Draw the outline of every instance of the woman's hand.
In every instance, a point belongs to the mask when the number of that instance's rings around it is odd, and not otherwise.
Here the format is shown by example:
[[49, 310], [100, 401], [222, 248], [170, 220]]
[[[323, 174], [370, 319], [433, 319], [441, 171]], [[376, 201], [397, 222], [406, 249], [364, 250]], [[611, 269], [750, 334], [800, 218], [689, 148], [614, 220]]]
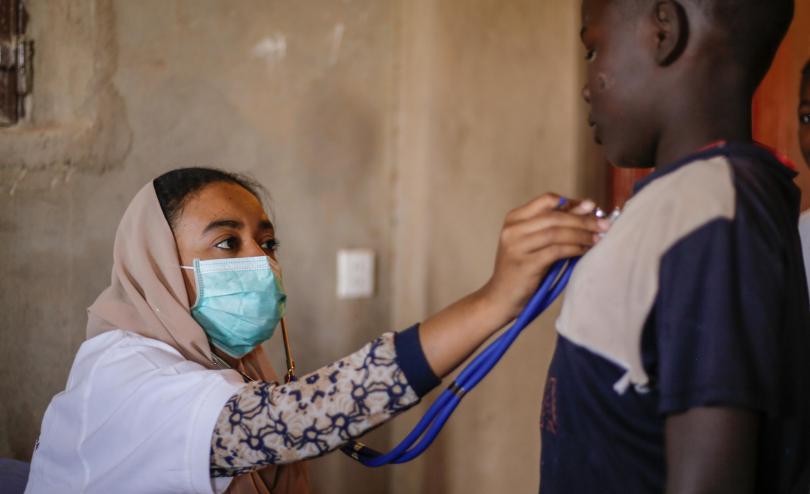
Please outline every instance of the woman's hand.
[[595, 207], [592, 201], [568, 201], [560, 208], [560, 197], [553, 194], [546, 194], [508, 213], [502, 230], [493, 275], [483, 287], [427, 319], [420, 326], [419, 334], [424, 353], [435, 374], [441, 378], [454, 369], [493, 333], [514, 319], [534, 292], [552, 264], [558, 260], [582, 255], [598, 241], [602, 233], [606, 232], [610, 224], [609, 220], [598, 220], [592, 213]]
[[599, 241], [600, 236], [610, 228], [610, 220], [596, 218], [593, 214], [596, 205], [591, 201], [567, 201], [560, 207], [561, 198], [554, 194], [545, 194], [510, 212], [506, 217], [501, 233], [493, 275], [479, 293], [496, 313], [501, 315], [505, 323], [517, 316], [533, 294], [553, 263], [559, 260], [582, 255]]

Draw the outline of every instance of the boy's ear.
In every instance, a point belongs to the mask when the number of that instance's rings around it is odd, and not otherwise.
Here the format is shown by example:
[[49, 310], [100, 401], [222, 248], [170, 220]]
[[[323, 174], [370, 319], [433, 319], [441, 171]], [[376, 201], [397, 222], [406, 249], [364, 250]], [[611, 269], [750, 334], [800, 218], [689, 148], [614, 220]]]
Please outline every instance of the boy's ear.
[[656, 62], [660, 65], [669, 65], [679, 58], [686, 46], [689, 35], [688, 20], [683, 6], [675, 0], [660, 0], [655, 3], [652, 20], [655, 30], [656, 37], [655, 56]]

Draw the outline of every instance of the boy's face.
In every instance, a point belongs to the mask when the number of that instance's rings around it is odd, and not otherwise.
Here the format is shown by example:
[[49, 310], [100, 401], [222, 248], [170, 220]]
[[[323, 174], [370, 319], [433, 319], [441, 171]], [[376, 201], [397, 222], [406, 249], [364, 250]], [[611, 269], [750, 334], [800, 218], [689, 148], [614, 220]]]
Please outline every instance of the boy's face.
[[807, 165], [810, 166], [810, 75], [807, 75], [802, 78], [799, 112], [799, 130], [800, 144], [804, 159]]
[[617, 0], [583, 0], [581, 37], [586, 50], [587, 70], [587, 81], [583, 91], [583, 97], [590, 106], [589, 124], [594, 128], [596, 142], [604, 146], [606, 157], [612, 164], [623, 167], [648, 167], [654, 165], [656, 134], [654, 116], [654, 90], [650, 84], [655, 62], [644, 49], [641, 37], [644, 32], [641, 15], [628, 12], [628, 8], [617, 4]]

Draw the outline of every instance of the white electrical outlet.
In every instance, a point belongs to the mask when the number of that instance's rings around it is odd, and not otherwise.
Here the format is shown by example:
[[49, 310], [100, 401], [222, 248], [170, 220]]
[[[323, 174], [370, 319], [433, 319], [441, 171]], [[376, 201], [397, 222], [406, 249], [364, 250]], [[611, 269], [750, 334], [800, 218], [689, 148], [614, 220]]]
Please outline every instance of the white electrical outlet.
[[337, 296], [341, 299], [368, 298], [372, 297], [374, 293], [375, 267], [375, 252], [370, 249], [340, 249], [337, 254]]

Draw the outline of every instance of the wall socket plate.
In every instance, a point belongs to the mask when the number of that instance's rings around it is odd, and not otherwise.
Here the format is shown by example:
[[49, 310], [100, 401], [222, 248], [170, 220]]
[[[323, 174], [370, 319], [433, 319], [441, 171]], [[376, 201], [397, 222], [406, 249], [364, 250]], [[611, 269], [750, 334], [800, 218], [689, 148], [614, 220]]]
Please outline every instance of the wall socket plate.
[[375, 252], [370, 249], [342, 249], [337, 252], [337, 295], [339, 299], [347, 299], [370, 298], [374, 295], [375, 285]]

